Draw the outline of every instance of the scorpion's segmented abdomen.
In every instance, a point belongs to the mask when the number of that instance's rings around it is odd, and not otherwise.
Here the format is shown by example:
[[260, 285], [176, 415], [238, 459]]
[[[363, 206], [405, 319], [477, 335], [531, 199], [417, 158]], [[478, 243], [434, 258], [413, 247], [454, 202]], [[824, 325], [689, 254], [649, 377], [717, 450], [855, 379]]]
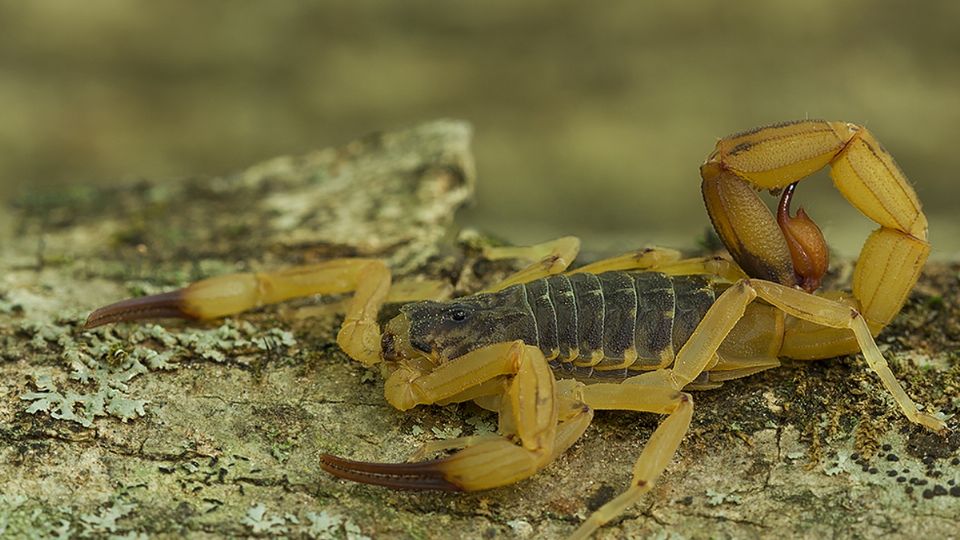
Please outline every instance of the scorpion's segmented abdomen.
[[670, 276], [653, 272], [608, 272], [600, 274], [583, 273], [553, 276], [517, 286], [523, 288], [531, 316], [537, 327], [537, 345], [555, 365], [571, 368], [579, 375], [600, 375], [604, 372], [629, 369], [648, 369], [669, 364], [673, 360], [675, 352], [686, 342], [715, 299], [714, 291], [707, 279], [701, 276]]

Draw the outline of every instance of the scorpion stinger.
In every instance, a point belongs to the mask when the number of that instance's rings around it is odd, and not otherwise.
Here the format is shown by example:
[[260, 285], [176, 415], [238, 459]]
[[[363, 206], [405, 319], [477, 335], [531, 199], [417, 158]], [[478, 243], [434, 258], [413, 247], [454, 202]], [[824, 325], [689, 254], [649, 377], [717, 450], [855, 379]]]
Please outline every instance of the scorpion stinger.
[[789, 248], [798, 286], [808, 292], [813, 292], [819, 288], [823, 277], [826, 273], [829, 265], [829, 251], [821, 230], [805, 212], [802, 208], [798, 209], [796, 216], [790, 216], [790, 206], [797, 182], [794, 182], [785, 188], [781, 197], [776, 218]]

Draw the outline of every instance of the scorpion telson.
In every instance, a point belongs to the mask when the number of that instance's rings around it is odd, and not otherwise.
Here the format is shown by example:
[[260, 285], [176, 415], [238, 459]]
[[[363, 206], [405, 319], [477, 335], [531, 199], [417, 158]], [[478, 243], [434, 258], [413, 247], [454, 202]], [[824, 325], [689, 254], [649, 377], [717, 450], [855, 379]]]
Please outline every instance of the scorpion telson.
[[798, 285], [808, 292], [812, 292], [819, 288], [823, 277], [826, 273], [829, 265], [829, 251], [820, 229], [809, 217], [802, 208], [798, 209], [796, 217], [790, 216], [790, 205], [797, 182], [793, 182], [784, 189], [777, 211], [777, 222], [780, 227], [787, 242]]
[[[387, 264], [375, 259], [341, 259], [269, 273], [239, 274], [210, 278], [170, 293], [122, 302], [93, 311], [86, 326], [158, 316], [214, 318], [298, 296], [354, 291], [336, 341], [350, 357], [370, 367], [379, 363], [386, 378], [384, 394], [389, 403], [402, 411], [420, 405], [470, 401], [499, 414], [499, 433], [426, 443], [414, 457], [420, 460], [438, 452], [454, 451], [438, 459], [401, 464], [354, 461], [330, 455], [320, 456], [320, 467], [339, 478], [396, 488], [474, 491], [511, 484], [534, 474], [576, 442], [591, 422], [595, 409], [643, 411], [666, 415], [638, 456], [629, 488], [591, 514], [570, 537], [583, 539], [643, 497], [667, 467], [690, 425], [693, 409], [692, 389], [716, 388], [724, 381], [778, 366], [780, 358], [813, 360], [860, 352], [908, 420], [938, 432], [947, 429], [940, 415], [920, 411], [892, 373], [873, 339], [901, 309], [928, 256], [927, 222], [913, 189], [891, 157], [865, 128], [850, 123], [807, 120], [758, 128], [722, 139], [700, 169], [704, 202], [715, 230], [733, 258], [682, 258], [677, 251], [658, 248], [639, 250], [567, 271], [580, 247], [573, 236], [531, 247], [486, 248], [489, 259], [522, 258], [538, 261], [481, 293], [447, 302], [427, 301], [408, 303], [380, 332], [376, 315], [385, 302], [397, 299]], [[828, 164], [836, 187], [850, 204], [880, 226], [866, 239], [855, 268], [851, 292], [815, 292], [828, 266], [827, 245], [817, 225], [801, 210], [791, 217], [790, 205], [797, 182]], [[437, 298], [435, 284], [404, 288], [403, 298]], [[758, 191], [783, 191], [776, 216], [762, 203]]]

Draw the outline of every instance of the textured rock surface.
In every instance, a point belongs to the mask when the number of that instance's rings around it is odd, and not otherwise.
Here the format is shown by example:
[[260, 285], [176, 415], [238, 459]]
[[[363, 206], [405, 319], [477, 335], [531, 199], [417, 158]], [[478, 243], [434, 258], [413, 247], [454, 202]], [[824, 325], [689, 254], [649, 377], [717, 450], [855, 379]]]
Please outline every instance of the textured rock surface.
[[[658, 420], [653, 414], [601, 413], [582, 441], [547, 470], [515, 486], [477, 494], [399, 492], [336, 481], [315, 466], [320, 451], [362, 459], [401, 460], [423, 441], [494, 429], [496, 418], [468, 404], [398, 413], [383, 402], [381, 378], [347, 359], [332, 342], [339, 320], [323, 299], [306, 299], [209, 324], [119, 325], [85, 333], [78, 328], [89, 309], [122, 297], [174, 287], [195, 279], [238, 269], [258, 269], [352, 255], [387, 257], [399, 274], [449, 279], [461, 291], [495, 278], [506, 268], [477, 261], [470, 249], [453, 241], [452, 216], [471, 194], [474, 176], [467, 125], [445, 120], [296, 158], [277, 158], [232, 176], [101, 191], [79, 190], [24, 199], [4, 217], [0, 269], [0, 535], [230, 536], [280, 534], [321, 538], [402, 537], [559, 537], [626, 485], [632, 463]], [[931, 435], [907, 423], [860, 360], [854, 357], [818, 363], [795, 363], [697, 395], [694, 426], [673, 466], [645, 501], [599, 535], [703, 538], [789, 536], [803, 537], [948, 536], [960, 529], [960, 437]], [[960, 410], [960, 265], [931, 264], [903, 313], [879, 341], [913, 397], [950, 415]]]

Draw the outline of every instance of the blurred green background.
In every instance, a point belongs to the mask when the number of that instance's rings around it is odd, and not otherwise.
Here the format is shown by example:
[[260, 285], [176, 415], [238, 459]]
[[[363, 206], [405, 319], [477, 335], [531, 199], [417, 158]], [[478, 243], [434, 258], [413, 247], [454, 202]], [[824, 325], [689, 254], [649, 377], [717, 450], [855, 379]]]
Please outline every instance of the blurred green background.
[[[278, 2], [0, 1], [0, 196], [6, 200], [65, 187], [227, 173], [266, 158], [344, 143], [369, 131], [396, 128], [439, 117], [464, 118], [475, 124], [479, 179], [477, 202], [459, 221], [522, 244], [575, 233], [596, 250], [628, 249], [650, 243], [692, 247], [708, 226], [701, 204], [697, 168], [720, 136], [758, 125], [803, 117], [847, 120], [867, 125], [890, 150], [916, 186], [929, 214], [936, 258], [960, 258], [960, 230], [953, 175], [960, 167], [956, 135], [960, 120], [960, 3], [949, 0], [911, 3], [894, 1], [630, 2], [564, 2], [493, 0], [481, 2]], [[823, 177], [798, 195], [838, 251], [854, 256], [870, 225], [848, 208]]]

